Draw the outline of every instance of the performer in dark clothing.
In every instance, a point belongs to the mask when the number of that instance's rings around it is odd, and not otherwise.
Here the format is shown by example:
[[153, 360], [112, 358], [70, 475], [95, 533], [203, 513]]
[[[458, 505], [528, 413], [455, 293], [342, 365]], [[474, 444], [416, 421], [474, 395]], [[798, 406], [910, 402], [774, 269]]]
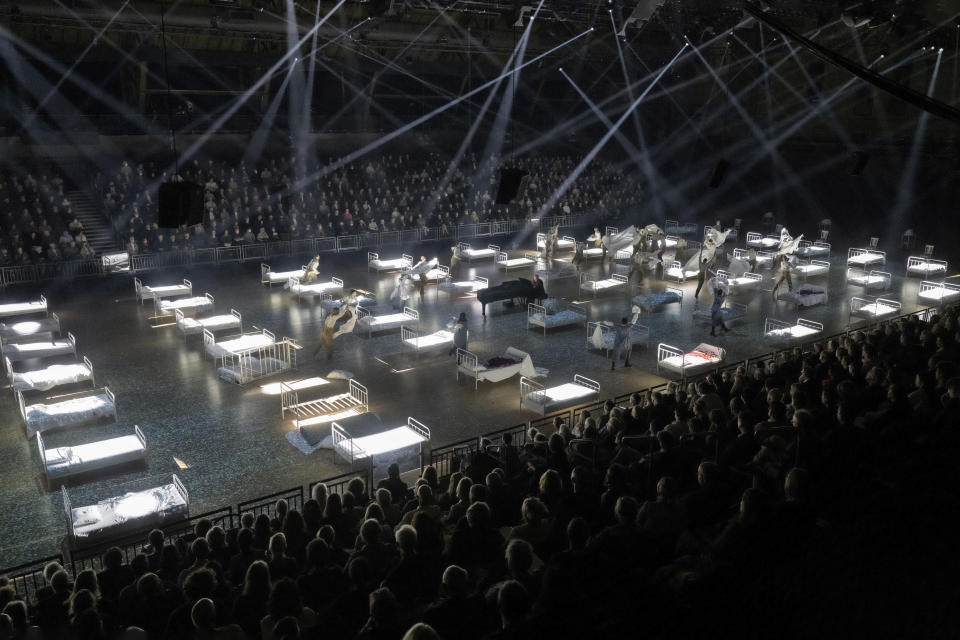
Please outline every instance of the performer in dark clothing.
[[534, 274], [532, 280], [533, 289], [527, 299], [527, 304], [534, 302], [539, 303], [548, 297], [544, 287], [543, 281], [539, 277], [538, 275]]
[[700, 292], [705, 283], [708, 270], [708, 260], [705, 258], [701, 260], [697, 277], [697, 287], [695, 293], [695, 300], [697, 300]]
[[727, 294], [723, 287], [717, 283], [714, 287], [713, 291], [714, 295], [714, 300], [711, 309], [711, 336], [716, 336], [715, 330], [718, 325], [724, 333], [730, 332], [723, 321], [722, 312], [722, 306]]

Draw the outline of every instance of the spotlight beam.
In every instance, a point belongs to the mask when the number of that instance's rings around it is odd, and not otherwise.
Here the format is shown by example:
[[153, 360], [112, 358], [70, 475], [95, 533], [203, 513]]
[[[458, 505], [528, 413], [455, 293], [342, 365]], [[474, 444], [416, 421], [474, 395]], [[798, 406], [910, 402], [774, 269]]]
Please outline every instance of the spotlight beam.
[[559, 198], [563, 196], [599, 152], [616, 132], [637, 106], [646, 98], [650, 91], [662, 78], [665, 74], [680, 57], [689, 45], [687, 42], [675, 55], [668, 64], [663, 67], [656, 77], [604, 135], [593, 148], [564, 180], [541, 207], [537, 217], [541, 218], [548, 214], [556, 204]]
[[485, 83], [465, 94], [441, 106], [422, 116], [351, 153], [346, 155], [327, 167], [321, 169], [304, 180], [294, 184], [293, 189], [301, 189], [307, 184], [325, 176], [376, 149], [419, 125], [452, 108], [458, 104], [487, 89], [504, 76], [516, 73], [524, 67], [531, 65], [574, 42], [592, 31], [590, 29], [575, 36], [504, 74]]

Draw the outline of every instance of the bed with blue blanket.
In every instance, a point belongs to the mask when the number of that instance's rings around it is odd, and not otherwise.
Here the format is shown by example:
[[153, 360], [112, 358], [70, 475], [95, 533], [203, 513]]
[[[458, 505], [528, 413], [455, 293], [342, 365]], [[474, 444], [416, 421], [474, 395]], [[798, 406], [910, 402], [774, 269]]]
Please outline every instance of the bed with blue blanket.
[[665, 305], [673, 303], [680, 303], [682, 308], [683, 294], [682, 289], [675, 287], [667, 287], [666, 291], [662, 292], [646, 294], [639, 294], [633, 297], [632, 303], [640, 308], [645, 312], [650, 313]]
[[529, 329], [532, 326], [541, 328], [545, 336], [547, 329], [575, 325], [584, 325], [588, 319], [586, 311], [576, 306], [568, 304], [563, 304], [554, 298], [548, 298], [543, 305], [528, 303], [527, 325]]

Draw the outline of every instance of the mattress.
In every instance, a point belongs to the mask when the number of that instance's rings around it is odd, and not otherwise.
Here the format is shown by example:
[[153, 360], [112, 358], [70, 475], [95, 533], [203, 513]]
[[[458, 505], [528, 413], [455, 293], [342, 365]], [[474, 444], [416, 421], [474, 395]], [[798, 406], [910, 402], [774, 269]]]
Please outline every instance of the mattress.
[[452, 345], [454, 334], [447, 330], [440, 330], [430, 334], [404, 339], [404, 342], [418, 349], [428, 348], [446, 345]]
[[290, 363], [273, 357], [258, 358], [250, 356], [242, 357], [242, 364], [234, 364], [218, 368], [218, 376], [223, 380], [237, 384], [241, 384], [290, 369]]
[[848, 257], [848, 264], [864, 266], [874, 264], [881, 264], [885, 262], [885, 257], [883, 254], [866, 252], [852, 257]]
[[331, 281], [328, 282], [302, 284], [298, 282], [292, 283], [290, 290], [299, 295], [320, 295], [326, 292], [338, 291], [342, 289], [342, 285]]
[[495, 257], [496, 253], [496, 250], [488, 248], [482, 249], [468, 249], [462, 250], [461, 255], [462, 255], [469, 259], [484, 258]]
[[187, 516], [188, 510], [187, 502], [174, 484], [169, 484], [147, 490], [128, 493], [101, 501], [95, 504], [71, 509], [72, 529], [76, 538], [97, 537], [145, 528], [166, 518]]
[[[557, 243], [557, 248], [563, 248], [567, 249], [574, 248], [576, 244], [574, 240], [558, 238]], [[537, 248], [545, 248], [545, 240], [541, 238], [538, 238], [537, 243]]]
[[61, 476], [123, 463], [142, 458], [146, 447], [137, 435], [132, 434], [106, 440], [68, 447], [59, 447], [45, 450], [45, 469], [48, 476]]
[[680, 356], [672, 356], [659, 361], [657, 365], [678, 371], [687, 371], [704, 366], [713, 365], [722, 362], [722, 358], [716, 355], [704, 353], [699, 351], [692, 351]]
[[897, 307], [877, 302], [874, 303], [860, 308], [860, 309], [852, 314], [859, 317], [881, 317], [899, 312], [899, 308]]
[[732, 291], [753, 288], [758, 288], [761, 283], [761, 280], [741, 276], [739, 277], [726, 278], [725, 282]]
[[801, 247], [796, 250], [795, 254], [802, 257], [813, 258], [821, 256], [827, 256], [830, 252], [830, 248], [822, 246], [811, 245], [809, 246]]
[[778, 294], [777, 299], [795, 304], [802, 307], [814, 306], [818, 304], [825, 304], [828, 299], [827, 291], [823, 288], [812, 285], [804, 285], [799, 288]]
[[915, 263], [907, 267], [908, 272], [925, 275], [941, 273], [946, 273], [947, 268], [946, 264], [938, 263], [922, 262], [924, 263]]
[[433, 268], [423, 274], [428, 281], [435, 281], [442, 280], [448, 277], [449, 272], [438, 268]]
[[958, 290], [941, 286], [934, 288], [923, 289], [918, 292], [918, 298], [927, 299], [933, 301], [942, 301], [950, 299], [960, 294]]
[[178, 328], [185, 334], [194, 334], [201, 333], [205, 329], [212, 331], [224, 330], [241, 326], [241, 320], [232, 314], [226, 314], [197, 318], [185, 317], [178, 320]]
[[280, 272], [270, 271], [265, 275], [270, 283], [286, 283], [291, 278], [301, 279], [306, 271], [303, 269], [298, 269], [296, 270], [286, 271]]
[[181, 298], [173, 300], [161, 300], [159, 303], [159, 311], [171, 313], [176, 310], [201, 310], [212, 309], [215, 303], [205, 296], [193, 296], [195, 297]]
[[608, 289], [627, 284], [624, 280], [610, 278], [594, 281], [586, 281], [582, 283], [581, 288], [595, 291]]
[[438, 285], [441, 290], [456, 292], [471, 292], [476, 291], [484, 287], [483, 283], [476, 281], [447, 281]]
[[[355, 308], [358, 304], [366, 308], [367, 308], [377, 305], [377, 299], [374, 297], [363, 295], [359, 295], [355, 302], [350, 303], [350, 306]], [[335, 308], [341, 308], [344, 303], [342, 299], [332, 299], [328, 298], [321, 301], [321, 308], [326, 311], [330, 311]]]
[[638, 306], [646, 312], [651, 312], [666, 304], [681, 301], [681, 296], [675, 292], [668, 291], [664, 292], [636, 296], [632, 299], [632, 303]]
[[155, 287], [143, 286], [141, 290], [143, 296], [147, 297], [151, 296], [158, 297], [172, 296], [185, 294], [189, 294], [192, 290], [189, 286], [182, 284], [178, 284], [176, 285], [168, 285]]
[[562, 405], [567, 406], [580, 400], [597, 394], [598, 390], [575, 383], [566, 383], [561, 385], [527, 393], [523, 400], [523, 405], [532, 409], [536, 408], [545, 413], [552, 407]]
[[480, 381], [500, 382], [518, 374], [526, 377], [533, 378], [539, 376], [532, 362], [532, 358], [526, 353], [510, 347], [499, 358], [504, 359], [511, 359], [514, 363], [491, 367], [481, 363], [474, 367], [461, 363], [458, 367], [461, 372]]
[[14, 390], [27, 391], [27, 390], [46, 391], [61, 385], [88, 381], [92, 379], [92, 374], [88, 366], [82, 363], [66, 364], [52, 365], [43, 369], [20, 373], [11, 373], [12, 386]]
[[866, 274], [854, 274], [847, 277], [848, 282], [869, 288], [875, 288], [879, 286], [885, 286], [889, 281], [888, 277]]
[[667, 268], [666, 275], [671, 278], [686, 279], [693, 278], [697, 277], [699, 270], [684, 270], [681, 268], [677, 268]]
[[759, 239], [747, 241], [747, 246], [762, 249], [770, 249], [779, 246], [780, 241], [777, 239], [769, 237], [764, 237]]
[[820, 275], [828, 273], [829, 269], [828, 267], [821, 265], [801, 264], [793, 267], [794, 270], [802, 275], [809, 277], [815, 275]]
[[604, 249], [601, 247], [591, 247], [589, 248], [585, 248], [582, 253], [585, 258], [593, 258], [602, 257], [604, 253]]
[[769, 338], [802, 339], [816, 335], [821, 332], [816, 328], [804, 325], [794, 325], [789, 327], [774, 329], [766, 332], [765, 336]]
[[556, 313], [552, 314], [535, 313], [530, 315], [530, 323], [548, 328], [583, 323], [586, 318], [586, 315], [567, 309], [565, 309]]
[[410, 265], [409, 261], [405, 258], [383, 259], [378, 259], [369, 260], [368, 266], [380, 270], [398, 270], [409, 267]]
[[75, 345], [69, 340], [60, 339], [51, 341], [41, 341], [22, 343], [16, 343], [4, 344], [2, 348], [2, 354], [12, 360], [47, 357], [74, 353]]
[[379, 316], [367, 315], [362, 317], [357, 320], [357, 325], [362, 329], [368, 331], [383, 330], [385, 329], [396, 328], [405, 324], [417, 321], [409, 315], [402, 313], [394, 313]]
[[517, 268], [532, 265], [537, 261], [529, 258], [512, 258], [504, 261], [499, 261], [498, 264], [503, 267], [512, 268], [516, 267]]
[[0, 339], [7, 340], [14, 339], [59, 331], [60, 327], [57, 319], [52, 317], [33, 320], [28, 320], [8, 324], [0, 323]]
[[51, 429], [70, 426], [107, 417], [116, 416], [116, 407], [106, 394], [100, 394], [71, 399], [49, 404], [39, 403], [26, 406], [26, 427], [28, 436]]
[[208, 353], [216, 357], [222, 357], [228, 355], [249, 352], [274, 343], [270, 336], [261, 333], [259, 334], [249, 334], [233, 339], [206, 345]]
[[45, 312], [47, 307], [44, 301], [37, 300], [38, 301], [0, 304], [0, 317], [13, 316], [32, 313]]

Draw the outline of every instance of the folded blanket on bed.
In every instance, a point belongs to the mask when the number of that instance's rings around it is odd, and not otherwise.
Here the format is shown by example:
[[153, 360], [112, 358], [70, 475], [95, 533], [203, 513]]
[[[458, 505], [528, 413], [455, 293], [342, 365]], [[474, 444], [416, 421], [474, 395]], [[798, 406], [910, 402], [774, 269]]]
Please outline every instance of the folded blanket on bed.
[[651, 312], [661, 306], [670, 303], [681, 301], [680, 295], [672, 291], [635, 296], [631, 302], [641, 307], [644, 311]]

